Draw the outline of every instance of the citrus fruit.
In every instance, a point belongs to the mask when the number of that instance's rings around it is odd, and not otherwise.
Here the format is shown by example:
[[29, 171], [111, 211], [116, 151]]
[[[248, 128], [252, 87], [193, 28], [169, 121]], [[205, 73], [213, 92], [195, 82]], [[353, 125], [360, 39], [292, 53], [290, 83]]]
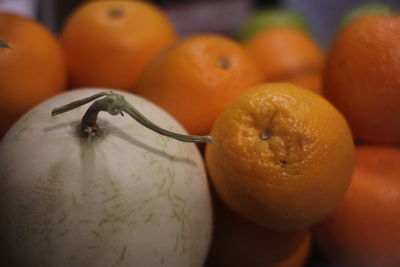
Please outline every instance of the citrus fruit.
[[355, 138], [361, 141], [386, 144], [400, 143], [400, 124], [398, 118], [400, 111], [400, 59], [399, 55], [400, 47], [400, 37], [397, 33], [400, 29], [400, 18], [386, 15], [362, 15], [350, 21], [335, 37], [327, 56], [323, 80], [323, 90], [325, 95], [344, 115], [348, 121]]
[[256, 223], [272, 229], [285, 230], [303, 229], [316, 223], [328, 215], [342, 198], [349, 184], [353, 165], [354, 147], [351, 133], [343, 116], [328, 102], [320, 96], [310, 91], [294, 85], [282, 83], [268, 83], [247, 90], [231, 102], [216, 120], [211, 131], [215, 143], [206, 146], [205, 157], [212, 183], [218, 194], [231, 209]]
[[158, 55], [146, 68], [134, 92], [154, 102], [172, 114], [187, 129], [190, 134], [201, 135], [208, 134], [212, 124], [225, 105], [240, 93], [246, 89], [263, 82], [261, 72], [239, 44], [223, 36], [210, 34], [203, 34], [188, 37], [172, 45]]
[[294, 84], [295, 85], [303, 87], [312, 91], [319, 94], [322, 94], [322, 73], [321, 68], [320, 70], [301, 73], [299, 75], [295, 75], [291, 77], [286, 77], [285, 82]]
[[72, 87], [96, 86], [127, 90], [131, 90], [135, 85], [144, 67], [158, 52], [175, 39], [175, 33], [173, 27], [164, 13], [153, 4], [142, 1], [130, 1], [116, 0], [114, 1], [88, 1], [77, 8], [68, 18], [62, 30], [61, 38], [66, 57]]
[[33, 20], [19, 15], [1, 12], [0, 17], [0, 92], [2, 103], [0, 106], [0, 136], [7, 130], [16, 119], [32, 107], [47, 98], [61, 92], [66, 87], [66, 70], [63, 52], [59, 43], [52, 33], [45, 28], [44, 26]]
[[300, 267], [304, 265], [305, 261], [309, 255], [311, 244], [311, 235], [309, 230], [277, 232], [255, 224], [240, 216], [228, 208], [218, 199], [214, 201], [214, 227], [212, 244], [209, 255], [207, 267], [219, 267], [223, 266], [236, 267], [252, 266], [253, 267]]
[[315, 236], [319, 248], [335, 265], [346, 266], [398, 266], [400, 262], [400, 234], [399, 230], [400, 220], [400, 149], [396, 147], [363, 145], [356, 148], [356, 163], [351, 184], [344, 198], [332, 214], [315, 227]]
[[251, 37], [257, 33], [269, 27], [273, 27], [278, 25], [282, 25], [291, 27], [307, 32], [308, 30], [304, 19], [295, 12], [291, 10], [269, 8], [265, 9], [258, 10], [251, 14], [246, 20], [244, 24], [240, 28], [238, 32], [238, 38], [243, 41]]
[[[321, 72], [323, 61], [323, 55], [319, 48], [312, 38], [307, 33], [291, 27], [280, 25], [265, 29], [256, 34], [244, 43], [245, 48], [263, 72], [265, 81], [272, 82], [288, 82], [292, 79], [306, 75], [312, 74], [318, 78]], [[306, 87], [309, 89], [320, 93], [320, 88], [316, 88]], [[303, 83], [298, 85], [304, 86]]]

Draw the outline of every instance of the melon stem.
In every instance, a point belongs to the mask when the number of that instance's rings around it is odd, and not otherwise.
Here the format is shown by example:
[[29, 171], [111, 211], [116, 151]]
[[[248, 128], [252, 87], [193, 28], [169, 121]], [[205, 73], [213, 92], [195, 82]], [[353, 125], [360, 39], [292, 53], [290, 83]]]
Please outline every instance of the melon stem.
[[172, 132], [162, 128], [152, 122], [148, 119], [129, 103], [125, 99], [123, 96], [110, 91], [109, 91], [96, 94], [89, 97], [78, 100], [60, 107], [53, 109], [51, 114], [54, 116], [71, 110], [95, 100], [85, 113], [81, 121], [80, 128], [80, 133], [85, 136], [91, 136], [98, 135], [101, 130], [97, 124], [98, 112], [104, 111], [112, 115], [127, 114], [143, 126], [159, 134], [184, 142], [207, 143], [214, 143], [213, 138], [209, 136], [186, 135]]

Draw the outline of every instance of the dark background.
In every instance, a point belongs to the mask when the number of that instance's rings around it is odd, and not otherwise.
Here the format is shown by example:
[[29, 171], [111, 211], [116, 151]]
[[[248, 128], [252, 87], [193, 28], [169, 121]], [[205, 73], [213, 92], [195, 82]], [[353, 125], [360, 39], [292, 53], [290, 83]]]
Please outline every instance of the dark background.
[[[230, 36], [234, 36], [238, 28], [254, 10], [270, 7], [280, 7], [293, 10], [303, 17], [308, 25], [311, 33], [322, 48], [327, 48], [341, 18], [348, 10], [361, 4], [370, 3], [386, 3], [396, 8], [400, 8], [400, 0], [262, 0], [153, 0], [151, 1], [165, 10], [180, 35], [183, 35], [196, 32], [217, 32]], [[19, 12], [39, 20], [45, 24], [54, 32], [59, 32], [66, 17], [75, 7], [86, 0], [0, 0], [0, 10], [5, 8], [10, 9], [10, 6], [17, 6], [28, 5], [30, 10], [18, 10]]]
[[[332, 36], [335, 32], [338, 24], [342, 16], [350, 9], [356, 6], [367, 3], [386, 3], [396, 8], [400, 8], [400, 0], [263, 0], [265, 1], [257, 0], [153, 0], [152, 2], [165, 9], [177, 29], [178, 33], [182, 35], [193, 32], [205, 31], [210, 32], [219, 32], [228, 35], [234, 35], [237, 29], [254, 10], [271, 7], [280, 7], [293, 10], [303, 17], [308, 25], [311, 33], [319, 44], [324, 48], [328, 46]], [[39, 2], [41, 12], [38, 12], [39, 18], [44, 21], [55, 31], [59, 30], [67, 14], [76, 6], [85, 0], [34, 0]], [[52, 16], [52, 20], [47, 19]], [[17, 0], [7, 0], [10, 1], [19, 1]]]

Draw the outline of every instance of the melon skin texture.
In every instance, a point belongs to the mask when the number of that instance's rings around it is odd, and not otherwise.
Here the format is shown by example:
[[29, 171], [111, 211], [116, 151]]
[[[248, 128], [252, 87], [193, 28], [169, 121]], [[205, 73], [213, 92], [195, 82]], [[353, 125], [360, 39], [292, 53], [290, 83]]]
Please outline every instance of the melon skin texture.
[[[18, 121], [4, 137], [0, 145], [0, 240], [4, 253], [11, 257], [10, 261], [17, 266], [38, 266], [73, 267], [132, 266], [148, 267], [165, 266], [203, 266], [210, 245], [212, 226], [212, 211], [210, 195], [204, 164], [195, 144], [181, 142], [155, 133], [141, 125], [128, 116], [112, 116], [104, 112], [99, 113], [98, 123], [105, 131], [103, 137], [88, 141], [77, 134], [77, 128], [90, 103], [52, 118], [52, 109], [108, 89], [81, 89], [70, 91], [54, 97], [33, 108]], [[124, 96], [126, 100], [152, 121], [165, 129], [180, 133], [186, 133], [174, 118], [149, 101], [129, 93], [112, 90]]]

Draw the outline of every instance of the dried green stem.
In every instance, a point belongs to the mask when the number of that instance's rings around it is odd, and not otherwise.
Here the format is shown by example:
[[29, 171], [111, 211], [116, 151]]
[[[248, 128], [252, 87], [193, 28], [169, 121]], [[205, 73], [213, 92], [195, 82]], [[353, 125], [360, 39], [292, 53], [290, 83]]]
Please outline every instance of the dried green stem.
[[158, 126], [149, 120], [142, 114], [124, 99], [124, 97], [109, 91], [110, 92], [102, 92], [89, 97], [78, 100], [58, 108], [52, 109], [52, 117], [71, 110], [88, 103], [99, 98], [101, 98], [93, 103], [88, 109], [84, 115], [81, 122], [80, 129], [81, 134], [90, 135], [96, 135], [100, 130], [96, 122], [99, 111], [105, 111], [112, 115], [116, 115], [126, 113], [135, 120], [147, 128], [160, 134], [184, 142], [196, 142], [203, 143], [208, 142], [213, 143], [213, 140], [211, 136], [206, 136], [186, 135], [172, 132], [164, 129]]

